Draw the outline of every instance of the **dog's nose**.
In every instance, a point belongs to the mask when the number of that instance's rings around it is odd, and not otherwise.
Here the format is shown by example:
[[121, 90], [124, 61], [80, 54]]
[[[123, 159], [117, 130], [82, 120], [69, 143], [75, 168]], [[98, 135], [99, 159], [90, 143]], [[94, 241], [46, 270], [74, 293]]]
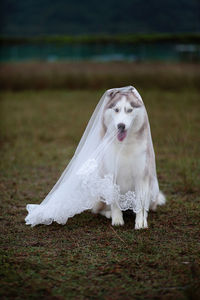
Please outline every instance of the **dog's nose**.
[[124, 130], [125, 128], [125, 124], [121, 123], [120, 122], [117, 126], [119, 130]]

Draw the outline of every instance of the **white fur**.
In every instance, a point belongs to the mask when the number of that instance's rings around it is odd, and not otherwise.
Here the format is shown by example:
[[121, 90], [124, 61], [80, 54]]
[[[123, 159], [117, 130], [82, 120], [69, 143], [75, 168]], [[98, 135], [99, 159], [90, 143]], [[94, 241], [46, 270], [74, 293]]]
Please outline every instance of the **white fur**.
[[[117, 175], [116, 182], [120, 187], [121, 193], [125, 193], [130, 190], [135, 191], [137, 201], [141, 201], [143, 209], [136, 213], [135, 229], [148, 228], [147, 220], [149, 208], [155, 210], [158, 205], [163, 205], [165, 202], [165, 197], [159, 190], [159, 188], [156, 174], [155, 159], [147, 113], [142, 101], [140, 107], [133, 108], [130, 103], [126, 98], [126, 96], [122, 96], [118, 102], [111, 108], [106, 109], [104, 116], [104, 123], [107, 129], [111, 131], [118, 128], [118, 123], [123, 123], [127, 131], [128, 135], [123, 142], [123, 149], [121, 146], [121, 142], [116, 138], [107, 152], [104, 158], [103, 164], [105, 169], [115, 172], [116, 164], [116, 157], [118, 157], [117, 164]], [[112, 217], [112, 225], [123, 225], [124, 223], [122, 211], [118, 208], [117, 204], [113, 204], [110, 208], [101, 212], [103, 215]], [[146, 127], [142, 135], [138, 138], [138, 132], [144, 123], [146, 121]], [[107, 212], [111, 209], [110, 213]]]

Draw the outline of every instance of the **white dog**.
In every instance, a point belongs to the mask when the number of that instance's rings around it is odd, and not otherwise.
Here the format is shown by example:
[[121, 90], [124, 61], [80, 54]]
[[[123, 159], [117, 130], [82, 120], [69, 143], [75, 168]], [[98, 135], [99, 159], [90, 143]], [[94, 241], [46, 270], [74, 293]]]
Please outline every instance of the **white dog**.
[[[135, 229], [147, 228], [148, 226], [147, 222], [148, 212], [149, 209], [156, 210], [157, 205], [161, 205], [165, 204], [165, 197], [159, 189], [156, 172], [154, 149], [153, 148], [149, 123], [147, 113], [143, 102], [140, 96], [134, 88], [130, 88], [130, 90], [123, 93], [119, 91], [113, 92], [112, 90], [108, 96], [110, 98], [104, 110], [104, 114], [102, 122], [102, 136], [109, 130], [116, 129], [118, 133], [109, 150], [106, 154], [102, 163], [106, 170], [114, 170], [116, 163], [115, 155], [119, 155], [118, 164], [118, 171], [116, 181], [120, 188], [121, 193], [124, 194], [129, 191], [135, 191], [136, 197], [136, 201], [142, 202], [142, 209], [136, 214]], [[104, 202], [100, 202], [91, 210], [95, 213], [100, 213], [105, 216], [112, 219], [112, 225], [124, 225], [123, 214], [116, 203], [110, 206], [106, 206]], [[123, 148], [121, 146], [123, 141]]]

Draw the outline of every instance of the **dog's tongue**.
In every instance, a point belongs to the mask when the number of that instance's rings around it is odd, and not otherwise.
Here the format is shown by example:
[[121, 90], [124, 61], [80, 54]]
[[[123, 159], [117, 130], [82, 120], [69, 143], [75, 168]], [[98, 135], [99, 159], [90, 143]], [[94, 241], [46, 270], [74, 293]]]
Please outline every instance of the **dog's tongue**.
[[125, 131], [119, 131], [117, 136], [119, 141], [120, 141], [120, 142], [124, 140], [127, 134], [127, 132]]

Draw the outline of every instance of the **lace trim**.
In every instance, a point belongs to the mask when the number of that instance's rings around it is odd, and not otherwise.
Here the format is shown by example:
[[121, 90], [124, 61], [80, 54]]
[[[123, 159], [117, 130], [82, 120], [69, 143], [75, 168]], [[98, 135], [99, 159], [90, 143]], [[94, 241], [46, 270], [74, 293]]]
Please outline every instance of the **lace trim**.
[[106, 174], [104, 177], [100, 176], [100, 170], [97, 161], [94, 159], [88, 159], [76, 174], [77, 178], [76, 179], [77, 186], [75, 190], [71, 191], [70, 194], [64, 182], [52, 195], [48, 202], [37, 205], [31, 204], [27, 205], [28, 214], [25, 220], [27, 225], [36, 226], [34, 225], [41, 224], [49, 225], [54, 221], [60, 224], [65, 224], [69, 218], [86, 210], [93, 208], [96, 202], [100, 199], [109, 205], [115, 202], [121, 210], [126, 210], [130, 209], [137, 213], [137, 212], [141, 210], [141, 203], [136, 203], [135, 193], [132, 191], [128, 191], [124, 196], [120, 192], [120, 187], [114, 183], [113, 176], [112, 174]]
[[126, 210], [130, 209], [134, 211], [134, 212], [138, 212], [141, 208], [136, 202], [135, 191], [129, 191], [124, 195], [120, 193], [120, 186], [114, 183], [113, 176], [112, 174], [107, 174], [101, 178], [97, 161], [94, 159], [88, 159], [84, 164], [77, 173], [79, 177], [81, 183], [80, 188], [81, 193], [88, 197], [89, 195], [93, 197], [99, 198], [107, 204], [109, 205], [116, 201], [118, 207], [122, 210]]

